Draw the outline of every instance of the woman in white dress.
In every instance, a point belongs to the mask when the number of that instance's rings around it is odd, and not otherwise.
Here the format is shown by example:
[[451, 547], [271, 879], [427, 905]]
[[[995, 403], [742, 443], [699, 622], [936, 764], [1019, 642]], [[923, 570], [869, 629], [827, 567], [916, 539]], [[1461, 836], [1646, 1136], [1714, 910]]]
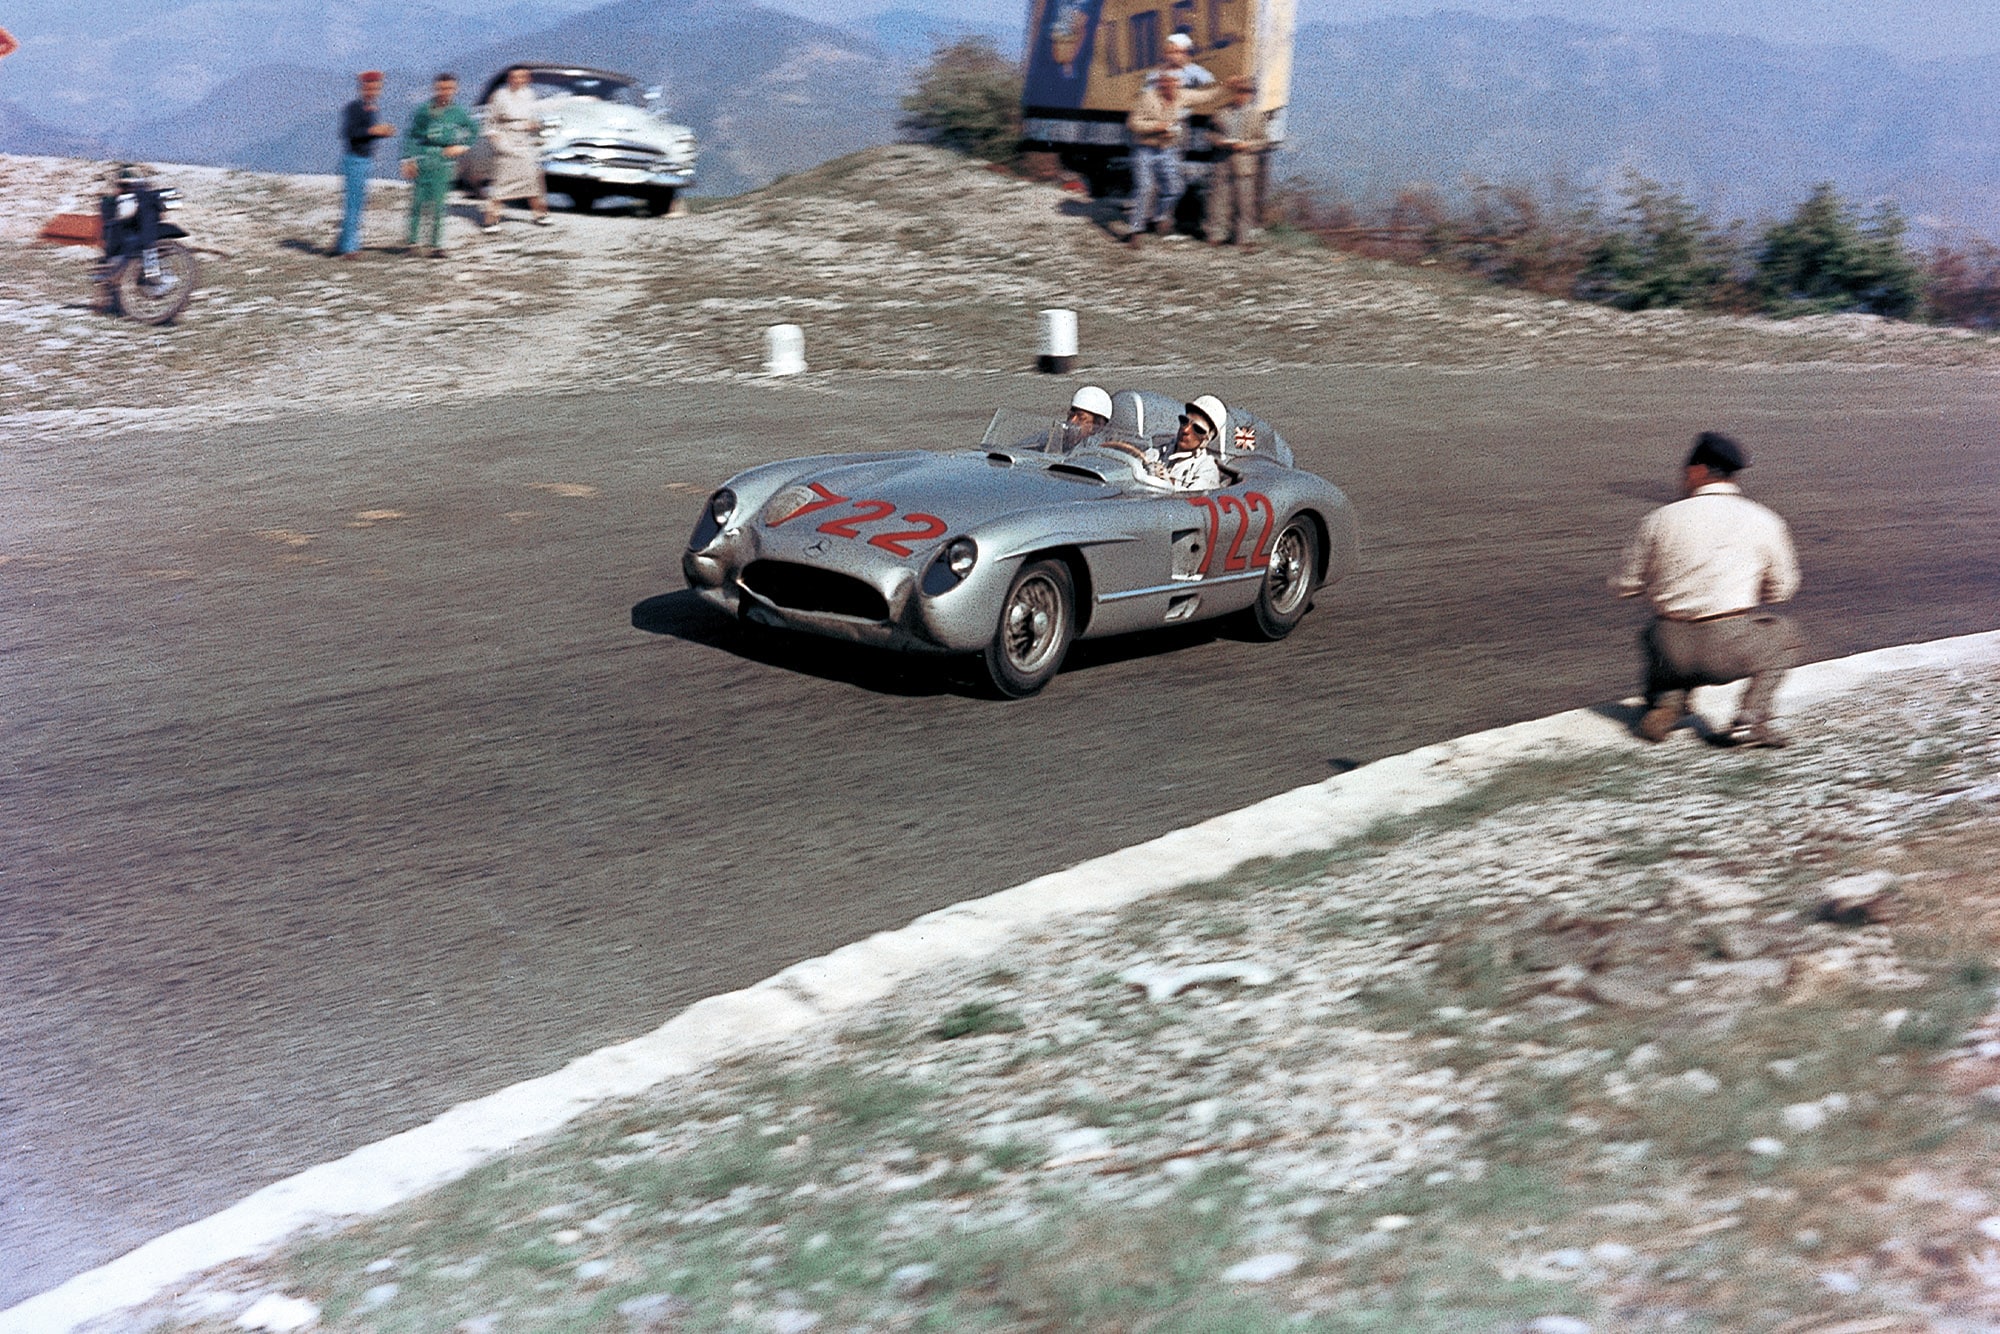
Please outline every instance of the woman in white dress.
[[493, 172], [485, 197], [483, 223], [485, 231], [497, 230], [502, 203], [521, 198], [529, 199], [537, 225], [549, 224], [545, 185], [540, 158], [540, 132], [543, 124], [528, 68], [518, 66], [508, 69], [505, 84], [489, 97], [483, 111], [483, 130], [492, 147]]

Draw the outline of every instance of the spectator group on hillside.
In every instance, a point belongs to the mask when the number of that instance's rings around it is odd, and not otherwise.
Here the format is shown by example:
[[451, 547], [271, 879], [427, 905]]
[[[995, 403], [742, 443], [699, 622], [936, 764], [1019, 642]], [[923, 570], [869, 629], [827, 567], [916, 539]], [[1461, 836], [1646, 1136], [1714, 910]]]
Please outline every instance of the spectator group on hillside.
[[[497, 231], [501, 203], [527, 199], [539, 225], [549, 221], [538, 143], [543, 124], [527, 69], [514, 66], [489, 97], [479, 120], [457, 103], [458, 76], [444, 71], [433, 78], [431, 97], [416, 108], [402, 137], [399, 173], [412, 184], [405, 239], [406, 250], [443, 258], [448, 196], [466, 155], [484, 137], [493, 171], [485, 186], [481, 214], [482, 230]], [[339, 124], [344, 191], [342, 222], [333, 253], [344, 258], [361, 252], [368, 182], [374, 171], [374, 151], [383, 140], [396, 136], [395, 126], [384, 118], [379, 107], [386, 78], [372, 69], [357, 76], [358, 95], [344, 107]]]

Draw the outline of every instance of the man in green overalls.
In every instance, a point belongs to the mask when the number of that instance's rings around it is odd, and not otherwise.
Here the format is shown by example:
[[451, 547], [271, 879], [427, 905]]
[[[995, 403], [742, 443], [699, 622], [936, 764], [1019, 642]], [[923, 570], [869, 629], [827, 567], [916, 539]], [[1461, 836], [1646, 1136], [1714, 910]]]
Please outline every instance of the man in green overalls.
[[430, 247], [433, 257], [443, 257], [443, 225], [454, 169], [453, 160], [464, 155], [477, 136], [477, 127], [468, 112], [454, 102], [459, 82], [453, 73], [441, 73], [434, 79], [432, 99], [416, 108], [404, 141], [405, 155], [400, 165], [403, 177], [413, 182], [407, 240], [413, 249], [418, 244], [422, 217], [427, 210], [430, 215]]

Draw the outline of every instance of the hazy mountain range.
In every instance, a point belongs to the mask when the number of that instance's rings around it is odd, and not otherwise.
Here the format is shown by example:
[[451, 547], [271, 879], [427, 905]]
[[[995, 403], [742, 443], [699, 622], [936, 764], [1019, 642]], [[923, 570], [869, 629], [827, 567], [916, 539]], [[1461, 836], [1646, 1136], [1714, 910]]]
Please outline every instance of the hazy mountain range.
[[1584, 186], [1613, 187], [1627, 168], [1680, 187], [1721, 221], [1790, 209], [1818, 182], [1831, 179], [1853, 200], [1889, 197], [1932, 225], [1971, 224], [2000, 235], [2000, 56], [1902, 63], [1869, 48], [1780, 46], [1745, 38], [1623, 32], [1545, 19], [1508, 22], [1460, 14], [1301, 29], [1290, 130], [1294, 146], [1280, 168], [1337, 186], [1352, 198], [1378, 198], [1413, 180], [1450, 184], [1467, 176], [1501, 182], [1546, 182], [1559, 175]]
[[[1325, 182], [1351, 197], [1380, 199], [1410, 181], [1570, 182], [1607, 191], [1627, 168], [1680, 187], [1722, 219], [1787, 211], [1818, 180], [1832, 180], [1856, 200], [1890, 195], [1928, 225], [1966, 224], [2000, 235], [2000, 57], [1905, 62], [1868, 48], [1780, 46], [1748, 38], [1631, 31], [1544, 19], [1508, 20], [1440, 14], [1301, 27], [1288, 148], [1277, 170]], [[124, 0], [77, 0], [46, 33], [11, 21], [25, 48], [0, 67], [0, 151], [112, 154], [295, 171], [331, 171], [333, 118], [356, 67], [379, 64], [391, 73], [390, 110], [400, 118], [436, 67], [452, 66], [474, 85], [512, 59], [552, 59], [606, 66], [664, 86], [670, 111], [695, 129], [704, 147], [701, 189], [727, 194], [893, 135], [898, 99], [935, 42], [975, 31], [1017, 50], [1019, 28], [895, 8], [835, 26], [739, 0], [626, 0], [578, 11], [577, 0], [548, 0], [470, 14], [378, 0], [195, 0], [136, 11]]]

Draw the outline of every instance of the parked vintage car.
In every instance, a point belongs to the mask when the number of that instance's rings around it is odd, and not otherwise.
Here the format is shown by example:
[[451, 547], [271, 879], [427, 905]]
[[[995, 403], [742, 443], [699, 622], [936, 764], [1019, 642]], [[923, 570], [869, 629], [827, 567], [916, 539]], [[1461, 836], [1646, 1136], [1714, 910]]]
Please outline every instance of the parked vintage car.
[[995, 414], [980, 448], [951, 453], [917, 451], [808, 457], [758, 467], [734, 477], [708, 500], [682, 558], [687, 583], [710, 602], [749, 621], [904, 650], [980, 653], [995, 689], [1012, 698], [1034, 694], [1055, 676], [1072, 641], [1236, 614], [1269, 640], [1285, 637], [1309, 610], [1315, 590], [1354, 568], [1357, 544], [1351, 504], [1337, 487], [1296, 466], [1288, 444], [1261, 418], [1232, 410], [1219, 442], [1223, 486], [1176, 492], [1150, 475], [1140, 453], [1169, 446], [1183, 404], [1162, 394], [1126, 390], [1113, 396], [1113, 416], [1104, 432], [1071, 446], [1060, 422], [1004, 409]]
[[[528, 64], [532, 86], [540, 99], [544, 118], [542, 161], [549, 192], [567, 195], [577, 209], [588, 210], [602, 197], [625, 196], [639, 200], [656, 213], [665, 213], [679, 192], [693, 183], [697, 150], [692, 130], [668, 120], [660, 107], [660, 89], [641, 90], [630, 76], [579, 66]], [[476, 192], [491, 178], [491, 148], [483, 138], [460, 160], [459, 185]], [[505, 81], [504, 69], [488, 83], [478, 102], [481, 108]]]

